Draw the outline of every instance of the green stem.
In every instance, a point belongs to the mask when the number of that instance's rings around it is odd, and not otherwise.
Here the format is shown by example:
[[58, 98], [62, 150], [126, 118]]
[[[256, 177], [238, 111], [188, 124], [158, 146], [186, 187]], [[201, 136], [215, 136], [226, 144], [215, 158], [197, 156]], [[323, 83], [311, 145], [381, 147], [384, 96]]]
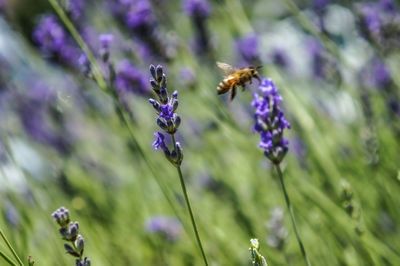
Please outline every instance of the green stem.
[[23, 264], [20, 258], [19, 258], [17, 254], [6, 237], [1, 229], [0, 230], [0, 234], [3, 239], [5, 242], [7, 246], [10, 250], [17, 261], [19, 265], [23, 266]]
[[[180, 180], [181, 185], [185, 200], [190, 216], [192, 225], [193, 227], [197, 242], [201, 252], [205, 265], [208, 266], [207, 258], [206, 257], [201, 241], [196, 224], [189, 199], [187, 192], [185, 183], [180, 166], [176, 166]], [[177, 150], [176, 143], [174, 135], [171, 135], [174, 146], [174, 149]]]
[[8, 256], [1, 251], [0, 252], [0, 257], [4, 257], [2, 258], [10, 264], [10, 265], [17, 266]]
[[290, 214], [291, 220], [295, 233], [298, 242], [304, 259], [307, 266], [311, 265], [308, 258], [303, 244], [300, 236], [297, 229], [296, 223], [293, 212], [292, 206], [284, 184], [283, 175], [279, 164], [275, 164], [276, 169], [278, 173], [279, 178], [282, 189], [285, 199], [288, 210]]

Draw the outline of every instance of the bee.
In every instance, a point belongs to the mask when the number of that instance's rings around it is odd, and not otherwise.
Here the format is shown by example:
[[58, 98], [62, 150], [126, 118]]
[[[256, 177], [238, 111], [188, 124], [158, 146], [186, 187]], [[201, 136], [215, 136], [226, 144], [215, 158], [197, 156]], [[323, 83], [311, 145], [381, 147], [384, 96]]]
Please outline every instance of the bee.
[[218, 95], [227, 93], [227, 92], [231, 91], [230, 100], [231, 101], [233, 100], [236, 94], [236, 87], [241, 86], [243, 91], [245, 90], [245, 86], [247, 82], [252, 83], [252, 78], [256, 78], [260, 83], [261, 81], [258, 71], [259, 67], [250, 66], [244, 68], [236, 69], [227, 63], [217, 62], [217, 66], [221, 71], [227, 75], [218, 85], [217, 90]]

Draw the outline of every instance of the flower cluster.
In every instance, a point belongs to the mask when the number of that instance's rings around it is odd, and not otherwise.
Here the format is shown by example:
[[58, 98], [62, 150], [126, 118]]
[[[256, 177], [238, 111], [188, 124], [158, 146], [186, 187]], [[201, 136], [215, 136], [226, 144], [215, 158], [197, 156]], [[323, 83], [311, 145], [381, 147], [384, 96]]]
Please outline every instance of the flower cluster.
[[84, 249], [84, 239], [79, 233], [79, 226], [78, 222], [72, 222], [70, 219], [69, 210], [63, 207], [58, 208], [52, 215], [52, 217], [57, 223], [60, 227], [59, 231], [62, 237], [66, 241], [71, 243], [69, 244], [64, 244], [65, 251], [71, 255], [77, 258], [76, 263], [77, 266], [91, 266], [91, 261], [86, 257], [82, 260]]
[[[158, 65], [157, 67], [150, 65], [150, 72], [152, 76], [150, 81], [153, 91], [157, 94], [159, 101], [150, 98], [149, 101], [157, 112], [158, 117], [157, 122], [158, 126], [171, 136], [175, 134], [181, 122], [180, 117], [175, 112], [178, 106], [178, 93], [176, 90], [169, 98], [166, 86], [166, 76], [163, 72], [162, 66]], [[179, 142], [174, 143], [174, 149], [171, 153], [165, 143], [165, 137], [162, 133], [157, 132], [154, 134], [157, 138], [152, 145], [157, 149], [161, 148], [170, 162], [177, 167], [181, 164], [183, 157], [182, 150]]]
[[42, 16], [39, 21], [33, 33], [33, 39], [40, 49], [44, 56], [54, 60], [58, 60], [66, 64], [75, 66], [80, 53], [78, 48], [74, 45], [72, 41], [67, 34], [64, 29], [54, 15], [48, 14]]
[[179, 237], [181, 233], [181, 225], [177, 219], [163, 216], [156, 216], [146, 221], [146, 230], [150, 233], [160, 235], [160, 236], [168, 241], [172, 242], [176, 241]]
[[258, 146], [266, 150], [264, 153], [274, 164], [278, 164], [282, 161], [288, 150], [288, 141], [283, 138], [283, 132], [285, 128], [290, 129], [290, 123], [285, 119], [283, 111], [279, 108], [279, 104], [282, 100], [282, 96], [278, 94], [278, 88], [276, 87], [271, 79], [263, 79], [259, 87], [260, 95], [255, 92], [254, 95], [254, 99], [251, 104], [255, 109], [254, 116], [255, 120], [255, 124], [253, 129], [259, 133], [261, 137], [261, 140]]

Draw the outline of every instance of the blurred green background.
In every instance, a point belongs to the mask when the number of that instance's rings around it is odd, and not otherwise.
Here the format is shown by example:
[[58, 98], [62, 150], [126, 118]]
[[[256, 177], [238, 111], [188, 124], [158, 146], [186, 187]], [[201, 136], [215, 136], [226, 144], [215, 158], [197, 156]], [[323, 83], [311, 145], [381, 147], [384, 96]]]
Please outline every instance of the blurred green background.
[[[165, 55], [141, 53], [149, 44], [112, 12], [104, 1], [85, 1], [84, 18], [72, 22], [81, 33], [92, 30], [95, 42], [100, 33], [113, 33], [115, 38], [111, 46], [110, 60], [114, 65], [124, 59], [130, 60], [148, 81], [148, 65], [162, 64], [167, 75], [169, 92], [179, 90], [179, 114], [182, 120], [177, 137], [185, 151], [182, 168], [205, 249], [211, 265], [250, 265], [249, 252], [250, 238], [259, 238], [262, 253], [270, 265], [304, 265], [275, 171], [258, 146], [259, 136], [252, 132], [253, 117], [250, 105], [257, 81], [238, 94], [232, 103], [215, 92], [223, 76], [215, 67], [215, 61], [226, 62], [238, 67], [256, 63], [262, 65], [262, 76], [272, 78], [283, 97], [282, 105], [292, 128], [284, 134], [289, 140], [289, 151], [282, 164], [286, 185], [305, 247], [313, 265], [400, 265], [400, 209], [396, 207], [400, 197], [400, 169], [399, 52], [398, 48], [399, 26], [398, 5], [388, 10], [387, 1], [369, 3], [359, 1], [292, 1], [232, 0], [208, 1], [211, 12], [199, 20], [185, 12], [182, 1], [149, 1], [156, 21], [157, 33], [166, 44]], [[152, 145], [157, 128], [155, 112], [147, 100], [152, 95], [132, 92], [121, 94], [131, 113], [130, 129], [144, 151], [144, 156], [139, 153], [126, 126], [117, 115], [112, 97], [103, 91], [78, 68], [44, 53], [32, 36], [42, 14], [55, 12], [47, 1], [0, 1], [0, 122], [1, 142], [0, 167], [0, 226], [22, 259], [31, 254], [38, 265], [74, 265], [74, 259], [66, 254], [56, 224], [50, 216], [60, 205], [70, 209], [72, 220], [80, 222], [80, 232], [85, 239], [85, 253], [92, 261], [92, 265], [202, 265], [202, 259], [195, 242], [176, 171]], [[173, 225], [177, 237], [170, 240], [165, 234], [151, 232], [148, 222], [157, 217], [177, 218], [157, 183], [153, 173], [160, 179], [185, 226]], [[369, 4], [380, 19], [380, 31], [365, 32], [371, 20], [362, 10]], [[239, 39], [255, 35], [257, 45], [243, 45], [255, 56], [249, 61], [241, 51]], [[196, 46], [199, 22], [206, 28], [207, 45], [203, 50]], [[278, 49], [285, 56], [285, 64], [276, 59]], [[0, 250], [11, 256], [4, 243], [0, 240]], [[316, 51], [310, 42], [317, 42], [320, 46]], [[79, 48], [64, 28], [73, 45]], [[116, 6], [118, 1], [107, 1]]]

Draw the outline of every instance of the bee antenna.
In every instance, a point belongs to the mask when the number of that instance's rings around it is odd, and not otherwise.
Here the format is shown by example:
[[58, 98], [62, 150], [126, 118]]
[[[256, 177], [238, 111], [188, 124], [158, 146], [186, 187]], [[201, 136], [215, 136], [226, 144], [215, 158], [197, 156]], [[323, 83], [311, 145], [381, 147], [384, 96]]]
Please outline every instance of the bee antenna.
[[257, 70], [263, 67], [264, 66], [257, 66], [256, 68]]

